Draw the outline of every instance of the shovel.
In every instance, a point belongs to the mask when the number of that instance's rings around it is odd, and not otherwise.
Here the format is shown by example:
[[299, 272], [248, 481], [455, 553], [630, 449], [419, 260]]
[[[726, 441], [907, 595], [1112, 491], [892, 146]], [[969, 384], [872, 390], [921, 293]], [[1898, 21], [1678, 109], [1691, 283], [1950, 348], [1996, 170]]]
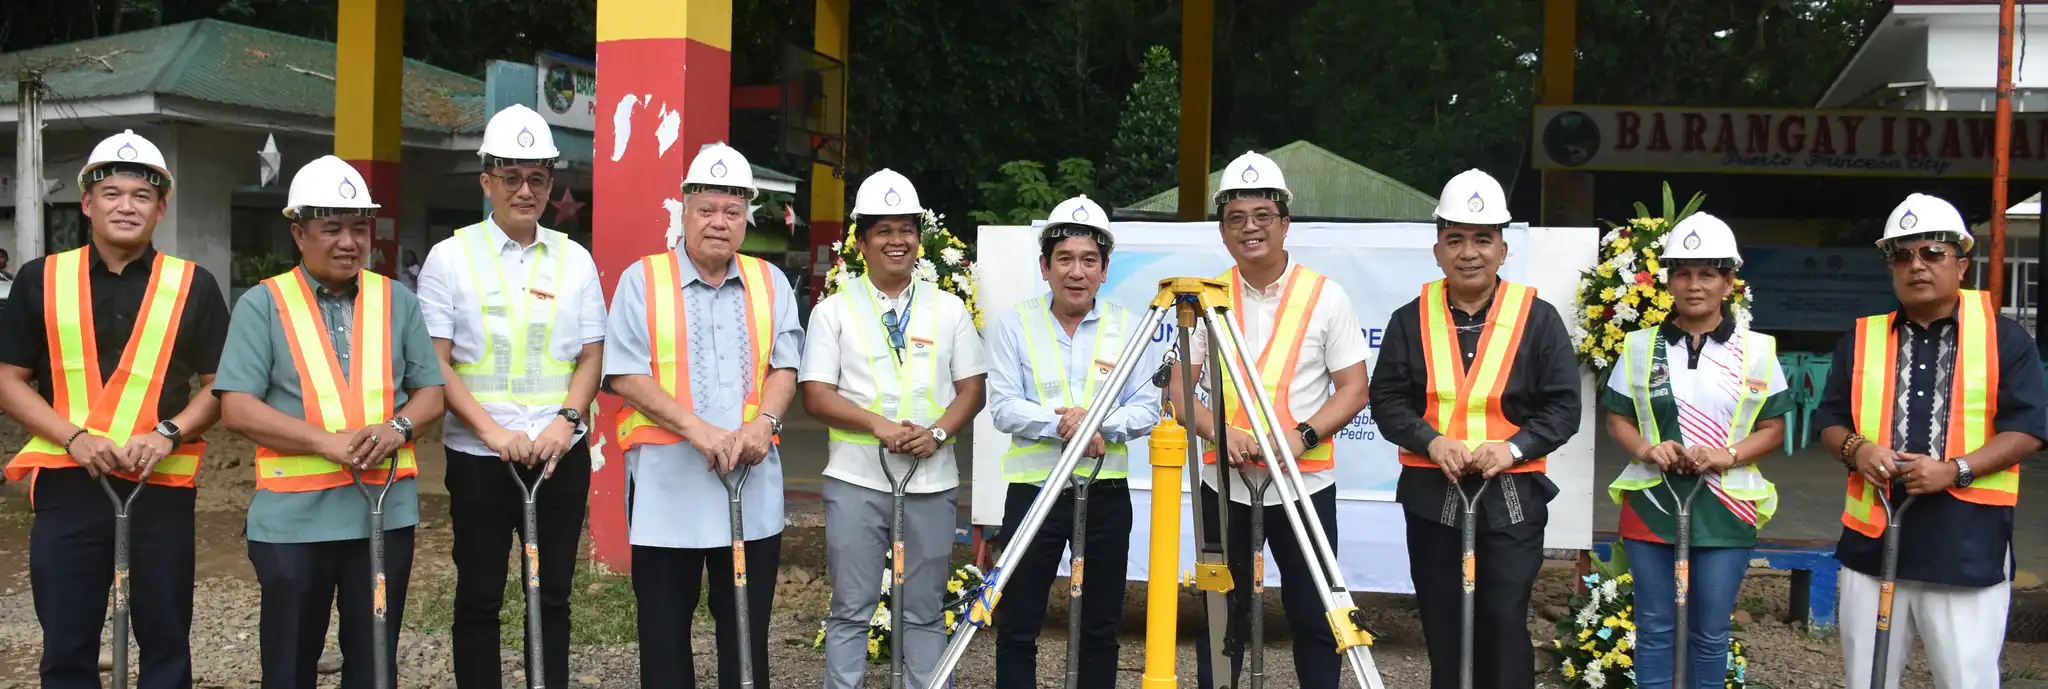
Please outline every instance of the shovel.
[[128, 680], [128, 660], [130, 616], [130, 597], [129, 574], [131, 554], [131, 524], [130, 517], [132, 505], [150, 476], [154, 466], [144, 466], [137, 478], [135, 484], [125, 498], [118, 495], [104, 474], [98, 476], [98, 482], [112, 503], [115, 514], [115, 555], [113, 633], [114, 645], [111, 669], [114, 689], [126, 689]]
[[747, 577], [742, 500], [744, 486], [750, 474], [751, 465], [742, 464], [720, 478], [727, 491], [732, 542], [735, 625], [738, 637], [738, 658], [740, 666], [740, 686], [751, 689], [754, 685]]
[[363, 480], [361, 470], [350, 469], [351, 480], [369, 505], [369, 535], [373, 581], [372, 627], [374, 682], [375, 689], [391, 689], [393, 671], [387, 613], [387, 581], [385, 558], [384, 503], [395, 480], [395, 455], [387, 458], [387, 468], [384, 481], [374, 493]]
[[[1896, 584], [1898, 551], [1903, 517], [1918, 496], [1909, 495], [1895, 507], [1889, 498], [1889, 490], [1872, 485], [1870, 489], [1875, 490], [1886, 514], [1886, 525], [1882, 543], [1881, 577], [1870, 689], [1884, 689], [1887, 685], [1888, 656], [1891, 631], [1891, 615]], [[1903, 483], [1895, 483], [1898, 487], [1903, 488]]]
[[1674, 652], [1675, 657], [1673, 686], [1677, 689], [1687, 689], [1689, 674], [1689, 573], [1692, 503], [1707, 479], [1700, 477], [1683, 497], [1672, 486], [1672, 475], [1665, 471], [1663, 485], [1674, 500], [1677, 520], [1675, 544], [1675, 629]]
[[918, 465], [915, 459], [900, 478], [894, 475], [886, 458], [886, 448], [878, 451], [885, 477], [891, 485], [892, 495], [892, 520], [890, 530], [891, 542], [892, 582], [889, 601], [890, 617], [891, 689], [902, 689], [906, 686], [902, 654], [903, 638], [901, 634], [903, 611], [900, 605], [901, 593], [905, 578], [905, 546], [903, 536], [906, 488]]
[[545, 682], [537, 536], [537, 493], [547, 476], [546, 472], [539, 473], [529, 485], [521, 476], [515, 464], [507, 462], [506, 466], [522, 497], [523, 518], [522, 531], [524, 544], [523, 559], [525, 566], [524, 581], [528, 638], [528, 663], [527, 672], [528, 684], [531, 689], [543, 689]]
[[1252, 557], [1249, 623], [1250, 628], [1251, 654], [1249, 661], [1250, 675], [1250, 689], [1264, 689], [1266, 680], [1264, 657], [1265, 646], [1263, 601], [1265, 570], [1264, 544], [1265, 540], [1264, 499], [1274, 480], [1271, 472], [1256, 472], [1260, 478], [1254, 480], [1254, 473], [1240, 465], [1240, 472], [1250, 487], [1252, 508], [1250, 514], [1250, 545]]
[[1088, 492], [1107, 457], [1106, 453], [1103, 457], [1098, 457], [1087, 477], [1076, 474], [1070, 477], [1075, 492], [1074, 515], [1071, 543], [1072, 555], [1070, 578], [1069, 630], [1066, 675], [1066, 687], [1073, 688], [1079, 686], [1080, 662], [1080, 641], [1082, 630], [1082, 604], [1085, 557]]
[[1473, 669], [1476, 597], [1476, 546], [1477, 524], [1476, 512], [1481, 498], [1491, 479], [1487, 478], [1481, 481], [1477, 489], [1468, 495], [1461, 485], [1456, 487], [1462, 509], [1462, 589], [1460, 671], [1460, 689], [1470, 689], [1473, 685]]

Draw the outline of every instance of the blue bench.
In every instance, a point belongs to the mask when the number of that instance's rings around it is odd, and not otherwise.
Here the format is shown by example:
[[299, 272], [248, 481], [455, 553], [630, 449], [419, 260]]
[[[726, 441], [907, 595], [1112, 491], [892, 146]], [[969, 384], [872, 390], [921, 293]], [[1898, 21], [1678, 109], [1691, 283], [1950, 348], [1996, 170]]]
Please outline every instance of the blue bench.
[[[1834, 556], [1835, 541], [1761, 539], [1752, 554], [1752, 566], [1760, 564], [1770, 569], [1791, 572], [1788, 608], [1791, 612], [1789, 622], [1805, 621], [1811, 629], [1832, 628], [1836, 623], [1839, 563]], [[1592, 551], [1604, 559], [1611, 558], [1613, 545], [1618, 536], [1615, 532], [1596, 532]]]

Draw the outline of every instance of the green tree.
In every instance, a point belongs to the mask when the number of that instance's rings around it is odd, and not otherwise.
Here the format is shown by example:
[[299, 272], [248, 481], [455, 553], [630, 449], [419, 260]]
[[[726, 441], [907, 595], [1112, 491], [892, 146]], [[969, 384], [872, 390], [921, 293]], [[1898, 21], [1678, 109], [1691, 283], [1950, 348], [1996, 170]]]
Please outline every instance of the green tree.
[[1129, 204], [1171, 186], [1175, 179], [1179, 122], [1178, 63], [1166, 47], [1154, 45], [1146, 51], [1141, 78], [1132, 87], [1125, 101], [1116, 136], [1112, 143], [1102, 187], [1103, 200], [1110, 205]]
[[1057, 162], [1054, 177], [1048, 177], [1044, 165], [1038, 161], [1018, 160], [1003, 164], [999, 169], [1000, 181], [978, 184], [987, 208], [970, 212], [970, 217], [984, 225], [1029, 225], [1033, 220], [1043, 219], [1059, 202], [1076, 195], [1093, 191], [1096, 176], [1094, 166], [1088, 159], [1070, 158]]

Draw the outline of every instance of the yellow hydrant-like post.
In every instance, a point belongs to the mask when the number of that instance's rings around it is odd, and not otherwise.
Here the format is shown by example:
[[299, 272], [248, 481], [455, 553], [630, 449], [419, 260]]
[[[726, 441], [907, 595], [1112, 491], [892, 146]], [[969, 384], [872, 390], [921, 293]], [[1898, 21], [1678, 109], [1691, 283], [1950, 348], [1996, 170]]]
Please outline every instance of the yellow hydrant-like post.
[[1147, 608], [1146, 644], [1143, 686], [1149, 689], [1170, 689], [1177, 686], [1176, 671], [1179, 580], [1180, 500], [1188, 439], [1185, 429], [1171, 416], [1166, 416], [1152, 431], [1149, 442], [1153, 485]]

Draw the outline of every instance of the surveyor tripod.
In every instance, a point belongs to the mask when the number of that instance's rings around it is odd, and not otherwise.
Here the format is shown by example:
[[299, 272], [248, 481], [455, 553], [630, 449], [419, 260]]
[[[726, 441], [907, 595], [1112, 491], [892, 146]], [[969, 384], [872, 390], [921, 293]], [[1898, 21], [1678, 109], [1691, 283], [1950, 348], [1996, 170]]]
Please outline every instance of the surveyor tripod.
[[[1345, 654], [1360, 683], [1368, 689], [1381, 689], [1383, 684], [1370, 653], [1371, 636], [1361, 628], [1360, 617], [1344, 583], [1334, 551], [1308, 498], [1306, 484], [1270, 402], [1253, 364], [1256, 360], [1231, 317], [1226, 285], [1211, 279], [1174, 278], [1161, 281], [1159, 292], [1128, 339], [1109, 374], [1088, 405], [1075, 437], [1090, 438], [1098, 431], [1125, 382], [1143, 362], [1141, 352], [1168, 313], [1177, 315], [1179, 360], [1190, 361], [1191, 337], [1198, 323], [1208, 335], [1212, 359], [1220, 363], [1210, 383], [1227, 382], [1253, 422], [1251, 433], [1262, 457], [1276, 472], [1272, 483], [1280, 492], [1289, 526], [1304, 549], [1312, 582], [1290, 582], [1314, 586], [1323, 602], [1338, 650]], [[1008, 548], [1002, 554], [969, 614], [971, 624], [954, 635], [924, 689], [943, 689], [979, 626], [988, 620], [1006, 582], [1005, 570], [1019, 563], [1027, 548]], [[1172, 630], [1148, 629], [1146, 682], [1150, 683], [1163, 672], [1170, 682]], [[1028, 544], [1042, 526], [1057, 499], [1058, 491], [1041, 491], [1027, 509], [1011, 542]], [[1154, 456], [1154, 503], [1177, 506], [1181, 498], [1178, 472], [1157, 470], [1178, 465], [1179, 458]], [[1163, 511], [1155, 507], [1151, 549], [1178, 551], [1177, 508], [1164, 531], [1157, 527]], [[1068, 443], [1048, 475], [1070, 476], [1085, 453], [1087, 443]], [[1197, 410], [1191, 368], [1182, 366], [1184, 400], [1175, 401], [1178, 410]], [[1170, 583], [1178, 560], [1170, 557], [1168, 572], [1153, 571], [1153, 587], [1159, 587], [1162, 573]], [[1187, 462], [1201, 462], [1200, 444], [1187, 444]], [[1161, 609], [1148, 609], [1148, 628], [1161, 623]], [[1220, 407], [1224, 389], [1218, 384], [1208, 397]], [[1229, 676], [1228, 666], [1211, 666], [1216, 675]], [[1218, 502], [1218, 513], [1227, 511], [1227, 503]], [[1162, 485], [1161, 475], [1172, 477]]]

